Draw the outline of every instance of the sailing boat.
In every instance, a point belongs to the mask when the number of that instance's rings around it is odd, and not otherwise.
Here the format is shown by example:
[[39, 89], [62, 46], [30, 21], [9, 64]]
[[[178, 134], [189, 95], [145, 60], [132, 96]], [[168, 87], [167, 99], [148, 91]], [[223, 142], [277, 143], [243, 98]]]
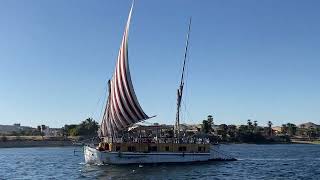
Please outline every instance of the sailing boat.
[[142, 138], [141, 134], [138, 136], [124, 139], [124, 133], [126, 133], [137, 123], [151, 118], [142, 109], [136, 97], [131, 79], [128, 58], [128, 38], [129, 28], [133, 6], [132, 4], [120, 47], [117, 62], [113, 76], [108, 82], [109, 90], [107, 101], [100, 128], [99, 133], [101, 141], [98, 146], [91, 146], [89, 145], [84, 147], [85, 162], [91, 164], [106, 164], [159, 163], [170, 163], [201, 161], [209, 161], [212, 157], [209, 141], [201, 138], [190, 138], [182, 136], [180, 128], [180, 109], [184, 84], [184, 75], [191, 23], [191, 18], [189, 25], [185, 51], [181, 80], [177, 94], [177, 107], [176, 122], [174, 128], [174, 136], [169, 138], [162, 138], [157, 136], [156, 141], [146, 138]]

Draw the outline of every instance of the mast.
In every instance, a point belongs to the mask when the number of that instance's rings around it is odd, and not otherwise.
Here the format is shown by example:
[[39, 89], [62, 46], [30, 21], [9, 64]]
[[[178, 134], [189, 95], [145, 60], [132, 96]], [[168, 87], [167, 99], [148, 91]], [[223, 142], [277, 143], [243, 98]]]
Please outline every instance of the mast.
[[177, 110], [176, 114], [175, 131], [175, 137], [179, 138], [180, 130], [180, 116], [181, 102], [183, 93], [184, 81], [184, 76], [186, 61], [188, 49], [189, 41], [190, 32], [191, 28], [191, 17], [190, 17], [188, 29], [186, 44], [185, 49], [183, 65], [181, 77], [180, 85], [178, 89], [177, 90]]

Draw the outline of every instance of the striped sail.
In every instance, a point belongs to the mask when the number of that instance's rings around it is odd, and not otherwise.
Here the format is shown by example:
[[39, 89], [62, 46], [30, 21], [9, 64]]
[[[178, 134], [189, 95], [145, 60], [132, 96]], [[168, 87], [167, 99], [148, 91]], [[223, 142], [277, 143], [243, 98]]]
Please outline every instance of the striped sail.
[[136, 123], [149, 118], [144, 112], [139, 103], [136, 96], [131, 79], [129, 67], [128, 56], [128, 35], [130, 22], [133, 5], [130, 10], [130, 11], [125, 30], [123, 36], [122, 41], [118, 55], [117, 62], [114, 73], [112, 78], [109, 82], [109, 95], [103, 117], [100, 132], [100, 136], [104, 136], [111, 137], [115, 136], [118, 131], [123, 130]]

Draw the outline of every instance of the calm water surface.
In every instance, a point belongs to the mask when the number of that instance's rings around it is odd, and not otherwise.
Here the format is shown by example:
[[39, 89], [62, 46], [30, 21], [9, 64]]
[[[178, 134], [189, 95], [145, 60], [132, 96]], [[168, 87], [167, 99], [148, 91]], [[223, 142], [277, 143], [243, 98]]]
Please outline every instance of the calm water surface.
[[16, 148], [0, 149], [0, 179], [320, 179], [320, 145], [250, 145], [242, 144], [240, 145], [222, 145], [220, 148], [238, 158], [238, 161], [228, 162], [217, 162], [175, 165], [147, 165], [140, 167], [137, 165], [115, 166], [111, 165], [99, 166], [85, 165], [81, 148], [77, 148], [76, 156], [74, 155], [74, 147], [45, 148]]

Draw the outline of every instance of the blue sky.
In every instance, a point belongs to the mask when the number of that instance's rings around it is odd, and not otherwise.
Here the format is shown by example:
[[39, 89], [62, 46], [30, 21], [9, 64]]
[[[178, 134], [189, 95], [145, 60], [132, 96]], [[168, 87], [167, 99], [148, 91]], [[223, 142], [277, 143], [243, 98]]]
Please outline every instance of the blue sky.
[[[257, 120], [260, 125], [265, 125], [270, 119], [276, 126], [288, 122], [300, 123], [308, 121], [320, 123], [320, 87], [319, 83], [320, 71], [320, 27], [319, 23], [320, 13], [318, 9], [320, 2], [315, 0], [304, 1], [298, 0], [266, 0], [262, 1], [250, 0], [239, 1], [235, 0], [226, 1], [206, 0], [201, 1], [183, 0], [165, 0], [159, 1], [137, 0], [134, 7], [129, 36], [129, 57], [132, 78], [140, 104], [148, 115], [158, 115], [149, 122], [156, 122], [173, 124], [175, 119], [176, 91], [179, 81], [188, 21], [188, 17], [192, 16], [193, 20], [188, 59], [187, 78], [182, 123], [198, 123], [209, 114], [213, 114], [216, 123], [237, 124], [246, 123], [247, 119]], [[99, 121], [102, 108], [105, 100], [107, 79], [112, 76], [118, 50], [132, 0], [113, 1], [93, 0], [48, 1], [38, 0], [21, 1], [15, 0], [0, 0], [0, 124], [20, 123], [33, 126], [44, 124], [54, 127], [60, 127], [65, 124], [78, 123], [88, 117], [92, 116]]]

